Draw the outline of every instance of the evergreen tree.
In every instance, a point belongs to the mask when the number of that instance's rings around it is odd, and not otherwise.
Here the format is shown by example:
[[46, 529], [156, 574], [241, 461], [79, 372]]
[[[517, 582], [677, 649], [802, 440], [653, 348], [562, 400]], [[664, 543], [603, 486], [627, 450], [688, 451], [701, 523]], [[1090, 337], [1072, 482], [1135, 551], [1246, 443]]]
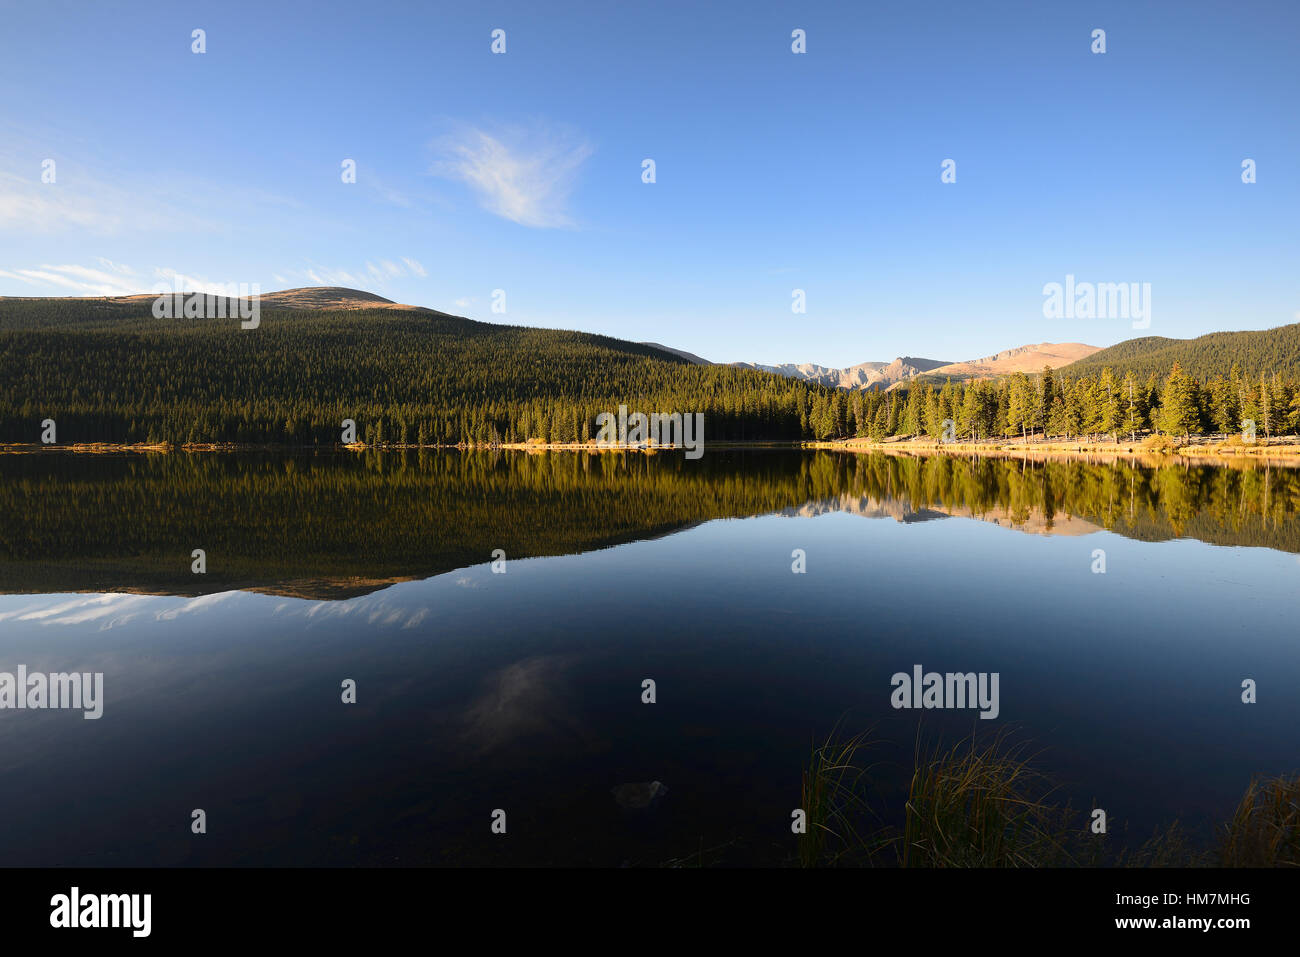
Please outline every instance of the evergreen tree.
[[1171, 435], [1183, 435], [1185, 442], [1199, 425], [1199, 412], [1197, 406], [1194, 384], [1176, 362], [1162, 392], [1158, 423], [1159, 430]]

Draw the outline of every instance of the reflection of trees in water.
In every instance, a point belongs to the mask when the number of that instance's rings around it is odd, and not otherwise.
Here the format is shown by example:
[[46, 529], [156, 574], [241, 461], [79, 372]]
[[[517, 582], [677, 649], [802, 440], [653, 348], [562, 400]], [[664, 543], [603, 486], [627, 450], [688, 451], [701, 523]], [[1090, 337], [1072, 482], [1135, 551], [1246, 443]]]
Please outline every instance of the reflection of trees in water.
[[[488, 560], [492, 548], [503, 548], [510, 557], [570, 553], [669, 532], [706, 520], [759, 514], [848, 498], [969, 515], [1016, 526], [1055, 527], [1063, 514], [1145, 541], [1177, 537], [1300, 551], [1300, 532], [1293, 521], [1300, 501], [1300, 471], [1288, 468], [1074, 461], [1031, 461], [1007, 458], [717, 450], [692, 463], [677, 455], [420, 451], [349, 454], [218, 454], [108, 456], [38, 455], [0, 457], [0, 587], [12, 590], [148, 587], [193, 591], [299, 582], [301, 593], [325, 596], [367, 590], [393, 578], [425, 576]], [[210, 572], [199, 584], [189, 573], [190, 550], [206, 548]]]

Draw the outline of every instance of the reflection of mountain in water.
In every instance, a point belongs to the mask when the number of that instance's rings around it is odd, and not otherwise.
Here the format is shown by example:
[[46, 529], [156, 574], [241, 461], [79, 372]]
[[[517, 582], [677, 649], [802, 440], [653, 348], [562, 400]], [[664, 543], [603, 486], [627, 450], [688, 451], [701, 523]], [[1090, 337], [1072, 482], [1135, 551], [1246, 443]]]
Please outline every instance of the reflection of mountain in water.
[[909, 502], [890, 499], [881, 500], [847, 494], [837, 497], [807, 502], [801, 505], [781, 510], [780, 514], [792, 517], [809, 518], [831, 513], [844, 512], [869, 518], [890, 518], [903, 523], [921, 522], [950, 517], [947, 513], [929, 508], [914, 509]]
[[[325, 600], [363, 594], [391, 584], [490, 561], [495, 548], [514, 558], [575, 553], [673, 533], [705, 521], [777, 513], [801, 518], [839, 512], [912, 523], [947, 517], [981, 520], [1030, 534], [1081, 535], [1103, 529], [1150, 542], [1186, 536], [1221, 545], [1260, 546], [1300, 553], [1300, 470], [1265, 466], [1241, 469], [1180, 463], [1158, 466], [1136, 464], [766, 451], [718, 451], [692, 463], [675, 454], [412, 452], [84, 456], [57, 453], [0, 457], [0, 592], [135, 591], [197, 595], [239, 589]], [[207, 553], [207, 574], [191, 573], [191, 552], [200, 547]]]
[[913, 507], [909, 501], [897, 499], [878, 499], [847, 494], [781, 510], [781, 514], [793, 517], [809, 518], [831, 513], [848, 513], [868, 518], [891, 518], [901, 523], [910, 524], [954, 517], [976, 519], [1034, 534], [1076, 536], [1102, 531], [1103, 527], [1085, 519], [1067, 515], [1056, 515], [1050, 520], [1043, 509], [1031, 509], [1028, 513], [1017, 515], [1008, 507], [999, 511], [977, 511], [966, 506]]

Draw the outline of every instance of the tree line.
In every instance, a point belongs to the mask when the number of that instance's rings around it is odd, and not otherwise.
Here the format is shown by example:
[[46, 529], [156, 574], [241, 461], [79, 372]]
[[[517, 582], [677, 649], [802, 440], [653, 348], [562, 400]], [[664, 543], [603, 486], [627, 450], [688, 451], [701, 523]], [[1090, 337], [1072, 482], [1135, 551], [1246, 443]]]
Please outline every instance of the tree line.
[[1055, 371], [1048, 365], [1037, 375], [1018, 372], [1004, 378], [966, 383], [924, 384], [908, 389], [814, 397], [810, 427], [819, 440], [853, 435], [880, 441], [888, 437], [926, 437], [976, 441], [1008, 438], [1119, 439], [1153, 432], [1182, 437], [1213, 434], [1228, 435], [1249, 430], [1264, 438], [1300, 431], [1300, 389], [1295, 380], [1276, 373], [1247, 378], [1238, 365], [1204, 383], [1186, 373], [1177, 363], [1162, 379], [1152, 373], [1142, 382], [1130, 371], [1120, 376], [1107, 366], [1096, 375], [1071, 376], [1068, 369]]
[[231, 321], [154, 319], [146, 304], [85, 304], [38, 300], [0, 304], [0, 442], [36, 443], [44, 420], [55, 420], [59, 443], [222, 443], [332, 445], [341, 441], [344, 419], [356, 422], [356, 439], [370, 445], [432, 445], [587, 442], [597, 436], [596, 418], [601, 412], [704, 413], [706, 441], [788, 441], [858, 437], [948, 436], [967, 440], [1136, 436], [1151, 431], [1180, 436], [1240, 433], [1249, 421], [1263, 438], [1300, 430], [1300, 391], [1294, 378], [1279, 371], [1246, 375], [1237, 363], [1203, 381], [1174, 363], [1168, 373], [1051, 370], [968, 383], [919, 383], [885, 392], [849, 392], [755, 370], [719, 365], [698, 365], [651, 347], [590, 334], [489, 324], [438, 314], [379, 309], [355, 311], [265, 311], [259, 329], [246, 331]]
[[827, 397], [833, 390], [764, 372], [718, 365], [700, 366], [658, 349], [582, 333], [487, 324], [448, 316], [381, 309], [343, 312], [263, 312], [258, 330], [240, 330], [237, 323], [208, 320], [156, 320], [147, 314], [77, 316], [66, 304], [46, 312], [7, 305], [0, 312], [0, 442], [38, 442], [42, 420], [54, 419], [59, 443], [229, 443], [315, 445], [339, 443], [345, 418], [356, 422], [356, 439], [367, 444], [449, 445], [527, 442], [571, 443], [595, 439], [597, 415], [619, 411], [704, 413], [708, 440], [796, 440], [811, 436], [807, 419], [815, 396]]

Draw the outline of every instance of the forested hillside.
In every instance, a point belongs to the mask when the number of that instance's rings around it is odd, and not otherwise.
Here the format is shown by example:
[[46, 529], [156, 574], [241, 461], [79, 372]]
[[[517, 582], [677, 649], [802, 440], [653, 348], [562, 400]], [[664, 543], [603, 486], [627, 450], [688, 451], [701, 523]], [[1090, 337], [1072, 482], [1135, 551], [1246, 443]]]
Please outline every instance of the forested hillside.
[[1166, 376], [1176, 362], [1187, 374], [1204, 381], [1226, 374], [1235, 364], [1245, 377], [1256, 378], [1262, 373], [1270, 375], [1277, 373], [1288, 378], [1300, 378], [1300, 323], [1260, 331], [1218, 332], [1188, 340], [1148, 337], [1129, 340], [1099, 351], [1070, 365], [1070, 373], [1078, 375], [1096, 374], [1108, 366], [1119, 374], [1130, 371], [1142, 380], [1151, 375]]
[[258, 329], [241, 329], [238, 319], [155, 319], [144, 297], [132, 300], [0, 300], [0, 442], [36, 443], [44, 419], [56, 421], [59, 443], [122, 442], [336, 444], [345, 418], [356, 422], [356, 438], [368, 444], [563, 443], [592, 440], [601, 412], [704, 413], [707, 441], [820, 439], [930, 435], [978, 440], [1017, 436], [1235, 433], [1249, 420], [1264, 438], [1300, 430], [1300, 325], [1253, 333], [1223, 333], [1188, 341], [1145, 338], [1120, 344], [1062, 369], [961, 384], [920, 382], [892, 392], [853, 392], [735, 366], [695, 364], [661, 348], [582, 333], [491, 324], [409, 307], [298, 310], [264, 309]]
[[704, 413], [706, 439], [795, 439], [811, 435], [810, 410], [833, 390], [755, 371], [696, 365], [660, 349], [595, 335], [483, 323], [426, 310], [382, 308], [344, 311], [262, 311], [258, 328], [244, 330], [236, 319], [155, 319], [150, 300], [49, 300], [0, 300], [0, 442], [38, 442], [43, 419], [55, 420], [59, 444], [86, 442], [220, 442], [325, 444], [339, 442], [343, 419], [355, 420], [358, 439], [370, 444], [546, 441], [582, 441], [596, 436], [595, 416], [626, 404], [630, 411]]
[[[1260, 439], [1300, 431], [1300, 384], [1275, 372], [1246, 377], [1236, 365], [1204, 382], [1175, 365], [1163, 375], [1151, 374], [1142, 379], [1129, 370], [1120, 376], [1107, 365], [1095, 374], [1076, 375], [1076, 364], [1056, 372], [1048, 367], [1035, 376], [1019, 372], [1001, 380], [914, 386], [908, 390], [854, 395], [848, 416], [858, 435], [880, 440], [892, 436], [925, 436], [976, 441], [1010, 436], [1062, 438], [1141, 435], [1151, 431], [1182, 437], [1201, 434], [1233, 434], [1253, 428]], [[831, 425], [815, 409], [812, 419], [820, 438], [832, 437]]]

